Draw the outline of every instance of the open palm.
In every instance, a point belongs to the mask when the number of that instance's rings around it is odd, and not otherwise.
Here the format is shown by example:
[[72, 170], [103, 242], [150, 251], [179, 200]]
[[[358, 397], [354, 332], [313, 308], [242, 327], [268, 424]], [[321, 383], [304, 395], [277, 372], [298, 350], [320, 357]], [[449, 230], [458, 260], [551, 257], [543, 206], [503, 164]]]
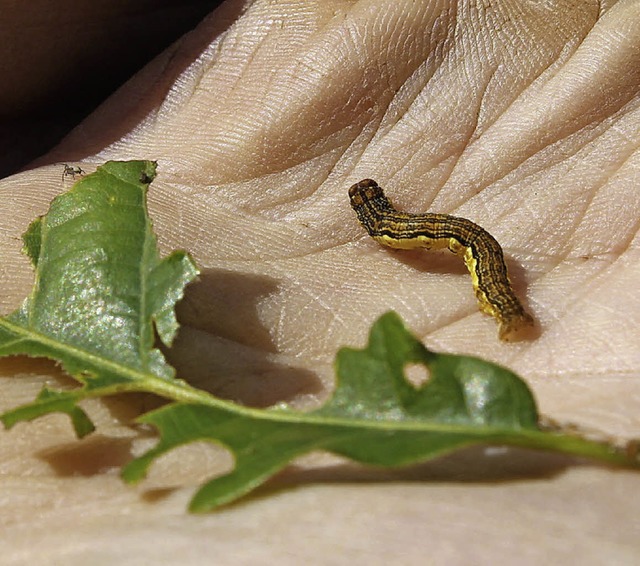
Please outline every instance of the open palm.
[[[488, 7], [476, 2], [309, 2], [256, 2], [241, 14], [239, 1], [227, 3], [191, 34], [138, 75], [33, 169], [0, 183], [5, 206], [2, 216], [2, 302], [5, 313], [21, 302], [32, 276], [18, 239], [30, 220], [70, 183], [60, 163], [76, 163], [86, 172], [107, 159], [157, 159], [159, 174], [150, 191], [150, 208], [163, 249], [188, 248], [203, 271], [179, 308], [182, 331], [169, 356], [180, 376], [221, 396], [262, 407], [282, 400], [308, 408], [331, 392], [333, 358], [340, 345], [362, 345], [372, 321], [393, 308], [432, 349], [483, 356], [514, 369], [531, 385], [544, 413], [626, 436], [639, 435], [636, 406], [640, 391], [640, 324], [638, 222], [640, 206], [640, 5], [622, 0], [606, 10], [588, 2], [559, 2], [554, 8], [521, 1]], [[503, 555], [516, 556], [534, 520], [539, 540], [561, 535], [588, 556], [611, 560], [631, 556], [637, 537], [622, 524], [635, 510], [638, 478], [595, 468], [575, 469], [542, 483], [533, 481], [564, 468], [559, 463], [516, 451], [497, 457], [478, 451], [390, 478], [461, 478], [474, 484], [419, 483], [318, 486], [234, 509], [232, 521], [266, 520], [272, 533], [285, 532], [294, 556], [322, 556], [329, 541], [348, 549], [358, 537], [371, 537], [361, 550], [376, 560], [402, 552], [415, 561], [427, 551], [411, 529], [440, 534], [428, 545], [434, 558]], [[128, 530], [139, 531], [139, 541], [109, 551], [120, 558], [144, 540], [163, 539], [154, 552], [172, 548], [166, 524], [148, 523], [149, 516], [170, 515], [183, 507], [187, 489], [150, 504], [103, 470], [121, 463], [144, 442], [125, 427], [138, 408], [125, 398], [117, 408], [94, 404], [102, 437], [74, 453], [67, 421], [56, 416], [0, 435], [2, 451], [13, 456], [7, 472], [25, 497], [9, 501], [27, 517], [62, 488], [67, 506], [82, 506], [89, 525], [74, 527], [73, 541], [89, 540], [104, 553], [118, 532], [106, 522], [128, 507]], [[499, 343], [494, 321], [479, 312], [463, 262], [451, 254], [389, 251], [374, 243], [358, 223], [347, 196], [349, 186], [366, 177], [377, 179], [399, 209], [456, 214], [482, 225], [502, 244], [514, 286], [538, 324], [538, 338], [515, 344]], [[193, 445], [158, 465], [151, 485], [185, 485], [208, 476], [220, 455]], [[16, 373], [55, 375], [53, 365], [3, 360], [4, 409], [29, 400], [43, 377], [15, 378]], [[226, 544], [236, 552], [277, 554], [262, 535], [245, 540], [228, 531]], [[187, 541], [228, 520], [218, 515], [174, 526]], [[50, 513], [40, 520], [49, 537], [69, 522]], [[497, 488], [484, 481], [525, 475], [531, 479]], [[362, 520], [334, 531], [345, 509]], [[590, 536], [614, 524], [617, 528], [601, 546]], [[290, 521], [311, 507], [317, 522]], [[540, 559], [548, 547], [526, 548], [532, 560]], [[99, 449], [104, 467], [87, 463]], [[33, 488], [37, 478], [46, 480], [45, 494]], [[577, 505], [588, 505], [594, 514], [575, 514]], [[311, 543], [302, 543], [314, 526], [320, 529]], [[318, 523], [334, 525], [325, 535]], [[343, 476], [321, 476], [335, 484]], [[87, 475], [80, 487], [73, 474]]]

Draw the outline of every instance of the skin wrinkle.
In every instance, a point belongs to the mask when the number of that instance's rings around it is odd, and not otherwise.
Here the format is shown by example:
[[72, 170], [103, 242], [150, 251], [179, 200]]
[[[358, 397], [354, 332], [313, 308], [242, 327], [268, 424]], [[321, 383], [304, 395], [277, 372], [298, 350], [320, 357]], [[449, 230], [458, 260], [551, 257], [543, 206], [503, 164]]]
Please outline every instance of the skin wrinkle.
[[[578, 289], [573, 295], [565, 296], [561, 302], [562, 312], [564, 315], [580, 303], [591, 288], [608, 275], [611, 271], [616, 262], [620, 261], [620, 257], [612, 262], [602, 263], [597, 263], [597, 269], [594, 271], [592, 262], [590, 262], [589, 278], [585, 277]], [[553, 269], [550, 269], [547, 274], [540, 278], [538, 284], [543, 284], [556, 275], [556, 271], [560, 270], [566, 265], [558, 262]], [[550, 285], [554, 284], [553, 280]]]
[[[485, 188], [490, 184], [500, 180], [511, 171], [517, 169], [527, 159], [530, 159], [533, 154], [528, 150], [526, 158], [522, 160], [514, 162], [509, 169], [503, 169], [501, 176], [493, 176], [486, 179], [485, 183], [476, 187], [476, 193]], [[543, 141], [548, 144], [549, 142], [540, 137], [540, 133], [535, 133], [536, 139], [541, 147]], [[505, 109], [505, 113], [508, 110], [513, 110], [516, 108], [512, 102], [509, 108]], [[529, 83], [535, 86], [538, 82], [538, 77], [534, 77], [534, 81]], [[505, 120], [501, 117], [498, 122], [493, 123], [494, 126]], [[455, 183], [455, 175], [452, 173], [451, 183]], [[576, 124], [576, 120], [566, 121], [571, 124]], [[575, 55], [572, 55], [569, 61], [573, 61]], [[546, 75], [543, 71], [539, 76], [542, 77]], [[548, 101], [551, 97], [547, 96], [544, 100]], [[542, 91], [537, 99], [541, 100]], [[516, 142], [513, 147], [518, 147], [518, 142]], [[513, 97], [513, 101], [520, 100]], [[522, 105], [521, 101], [518, 105]], [[545, 137], [549, 137], [548, 133]], [[548, 105], [548, 102], [544, 103]], [[577, 132], [577, 129], [573, 130]]]

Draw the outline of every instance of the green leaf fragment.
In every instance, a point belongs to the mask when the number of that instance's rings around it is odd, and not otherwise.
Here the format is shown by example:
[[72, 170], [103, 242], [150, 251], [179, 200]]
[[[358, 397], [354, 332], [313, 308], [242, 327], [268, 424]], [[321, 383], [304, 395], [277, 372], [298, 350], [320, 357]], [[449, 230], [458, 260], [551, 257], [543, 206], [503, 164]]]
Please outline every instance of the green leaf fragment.
[[77, 401], [82, 398], [81, 391], [54, 391], [44, 387], [36, 399], [36, 402], [20, 407], [6, 413], [1, 417], [4, 425], [8, 428], [21, 421], [32, 420], [43, 415], [54, 412], [59, 412], [66, 413], [70, 418], [77, 435], [81, 438], [94, 431], [95, 427], [84, 411], [76, 405]]
[[197, 276], [197, 268], [187, 253], [178, 251], [161, 260], [146, 205], [147, 188], [155, 176], [156, 163], [148, 161], [108, 162], [76, 183], [71, 190], [54, 198], [48, 213], [32, 223], [24, 236], [24, 248], [36, 270], [33, 290], [19, 309], [0, 321], [0, 356], [19, 354], [48, 357], [60, 361], [66, 371], [85, 386], [73, 392], [44, 392], [30, 406], [16, 409], [1, 416], [5, 425], [53, 411], [69, 413], [79, 436], [90, 430], [85, 414], [73, 406], [82, 397], [143, 388], [145, 379], [170, 379], [175, 374], [158, 349], [153, 347], [156, 332], [165, 345], [170, 345], [178, 328], [173, 308], [182, 295], [185, 285]]
[[[222, 444], [235, 456], [235, 468], [228, 474], [211, 480], [195, 494], [190, 507], [192, 511], [203, 512], [232, 501], [256, 488], [297, 457], [315, 450], [329, 451], [362, 463], [380, 466], [402, 466], [427, 460], [473, 444], [502, 444], [563, 451], [572, 454], [594, 457], [616, 464], [638, 465], [621, 451], [611, 446], [560, 433], [553, 434], [540, 430], [534, 398], [525, 384], [512, 372], [481, 360], [430, 352], [408, 332], [395, 313], [387, 313], [373, 325], [368, 346], [364, 350], [342, 349], [337, 356], [337, 383], [335, 393], [324, 407], [309, 413], [302, 413], [285, 410], [252, 410], [228, 403], [216, 406], [176, 403], [144, 415], [138, 420], [156, 426], [161, 438], [157, 446], [124, 468], [123, 477], [128, 481], [140, 481], [155, 458], [180, 445], [199, 440]], [[422, 387], [416, 388], [405, 379], [404, 369], [409, 362], [425, 364], [431, 377]]]

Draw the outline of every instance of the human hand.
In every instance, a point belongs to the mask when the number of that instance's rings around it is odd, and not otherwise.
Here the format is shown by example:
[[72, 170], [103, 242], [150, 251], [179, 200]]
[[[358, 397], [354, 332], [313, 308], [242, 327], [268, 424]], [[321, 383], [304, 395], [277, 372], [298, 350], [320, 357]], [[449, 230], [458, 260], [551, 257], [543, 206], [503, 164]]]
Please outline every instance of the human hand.
[[[531, 385], [544, 413], [593, 425], [619, 435], [638, 435], [633, 399], [638, 390], [638, 313], [637, 184], [640, 18], [633, 2], [619, 2], [601, 16], [589, 4], [553, 10], [521, 3], [517, 13], [478, 7], [466, 12], [459, 5], [380, 1], [368, 3], [323, 3], [304, 11], [287, 3], [255, 4], [240, 16], [238, 3], [230, 3], [138, 76], [54, 151], [40, 161], [43, 166], [2, 182], [3, 196], [12, 203], [3, 216], [3, 300], [6, 313], [24, 297], [31, 275], [27, 260], [19, 257], [19, 234], [63, 187], [61, 162], [74, 162], [86, 170], [108, 159], [149, 158], [159, 162], [159, 174], [150, 191], [150, 208], [163, 249], [188, 248], [204, 271], [200, 282], [192, 286], [179, 310], [183, 327], [170, 357], [183, 378], [233, 400], [262, 406], [284, 400], [307, 407], [330, 394], [333, 357], [341, 344], [362, 345], [371, 322], [386, 310], [395, 309], [431, 348], [491, 358], [519, 373]], [[505, 486], [498, 497], [489, 486], [422, 484], [362, 491], [345, 486], [324, 487], [320, 509], [328, 523], [337, 520], [334, 506], [343, 503], [360, 516], [375, 502], [387, 512], [375, 514], [373, 553], [400, 551], [384, 530], [409, 533], [416, 516], [427, 532], [449, 520], [459, 528], [448, 540], [468, 544], [458, 559], [487, 544], [487, 533], [500, 532], [516, 550], [526, 539], [521, 521], [522, 486], [532, 495], [525, 505], [539, 522], [539, 538], [552, 537], [559, 521], [575, 523], [563, 536], [587, 553], [599, 552], [582, 517], [573, 516], [581, 490], [553, 508], [559, 495], [590, 482], [589, 500], [603, 528], [622, 520], [635, 477], [591, 468], [553, 479], [547, 492], [534, 482]], [[502, 243], [515, 286], [541, 327], [536, 341], [499, 344], [494, 321], [478, 312], [468, 275], [458, 257], [420, 252], [391, 252], [372, 242], [356, 221], [345, 191], [365, 176], [376, 179], [402, 210], [453, 213], [482, 225]], [[54, 483], [61, 436], [71, 441], [65, 420], [51, 420], [45, 440], [35, 427], [1, 434], [7, 451], [22, 441], [30, 447], [12, 464], [18, 472], [29, 466]], [[201, 448], [196, 445], [158, 466], [155, 482], [182, 485], [209, 475], [199, 468]], [[89, 481], [105, 498], [85, 513], [104, 513], [107, 499], [139, 498], [113, 478], [96, 472]], [[479, 466], [476, 481], [495, 478], [501, 465], [476, 453], [473, 460], [453, 459], [451, 477], [467, 474], [462, 466]], [[101, 457], [115, 465], [126, 458], [130, 444], [100, 440]], [[96, 404], [103, 435], [122, 436], [123, 422]], [[7, 408], [34, 396], [23, 380], [10, 378]], [[305, 497], [293, 492], [275, 503], [294, 515]], [[537, 476], [530, 455], [514, 454], [520, 474]], [[608, 543], [621, 557], [630, 544], [622, 529]], [[151, 506], [130, 500], [142, 521]], [[503, 550], [505, 542], [489, 541], [488, 556]], [[344, 530], [344, 546], [359, 536], [354, 528]], [[450, 507], [462, 489], [470, 504]], [[260, 501], [253, 512], [268, 514], [268, 502]], [[161, 506], [168, 511], [183, 503], [174, 499]], [[421, 556], [423, 547], [401, 550]], [[86, 470], [86, 452], [76, 462]], [[499, 500], [490, 520], [484, 515]], [[197, 536], [204, 522], [186, 536]], [[37, 457], [46, 446], [48, 458]]]

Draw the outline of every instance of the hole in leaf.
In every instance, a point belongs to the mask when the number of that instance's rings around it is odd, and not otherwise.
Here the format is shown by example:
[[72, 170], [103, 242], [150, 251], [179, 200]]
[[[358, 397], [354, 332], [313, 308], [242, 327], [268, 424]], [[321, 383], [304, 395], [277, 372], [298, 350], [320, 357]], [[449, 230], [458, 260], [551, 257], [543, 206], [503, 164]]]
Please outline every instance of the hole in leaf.
[[409, 383], [410, 383], [417, 389], [421, 388], [429, 379], [430, 375], [428, 369], [424, 364], [416, 363], [413, 363], [405, 365], [404, 370], [405, 377]]

